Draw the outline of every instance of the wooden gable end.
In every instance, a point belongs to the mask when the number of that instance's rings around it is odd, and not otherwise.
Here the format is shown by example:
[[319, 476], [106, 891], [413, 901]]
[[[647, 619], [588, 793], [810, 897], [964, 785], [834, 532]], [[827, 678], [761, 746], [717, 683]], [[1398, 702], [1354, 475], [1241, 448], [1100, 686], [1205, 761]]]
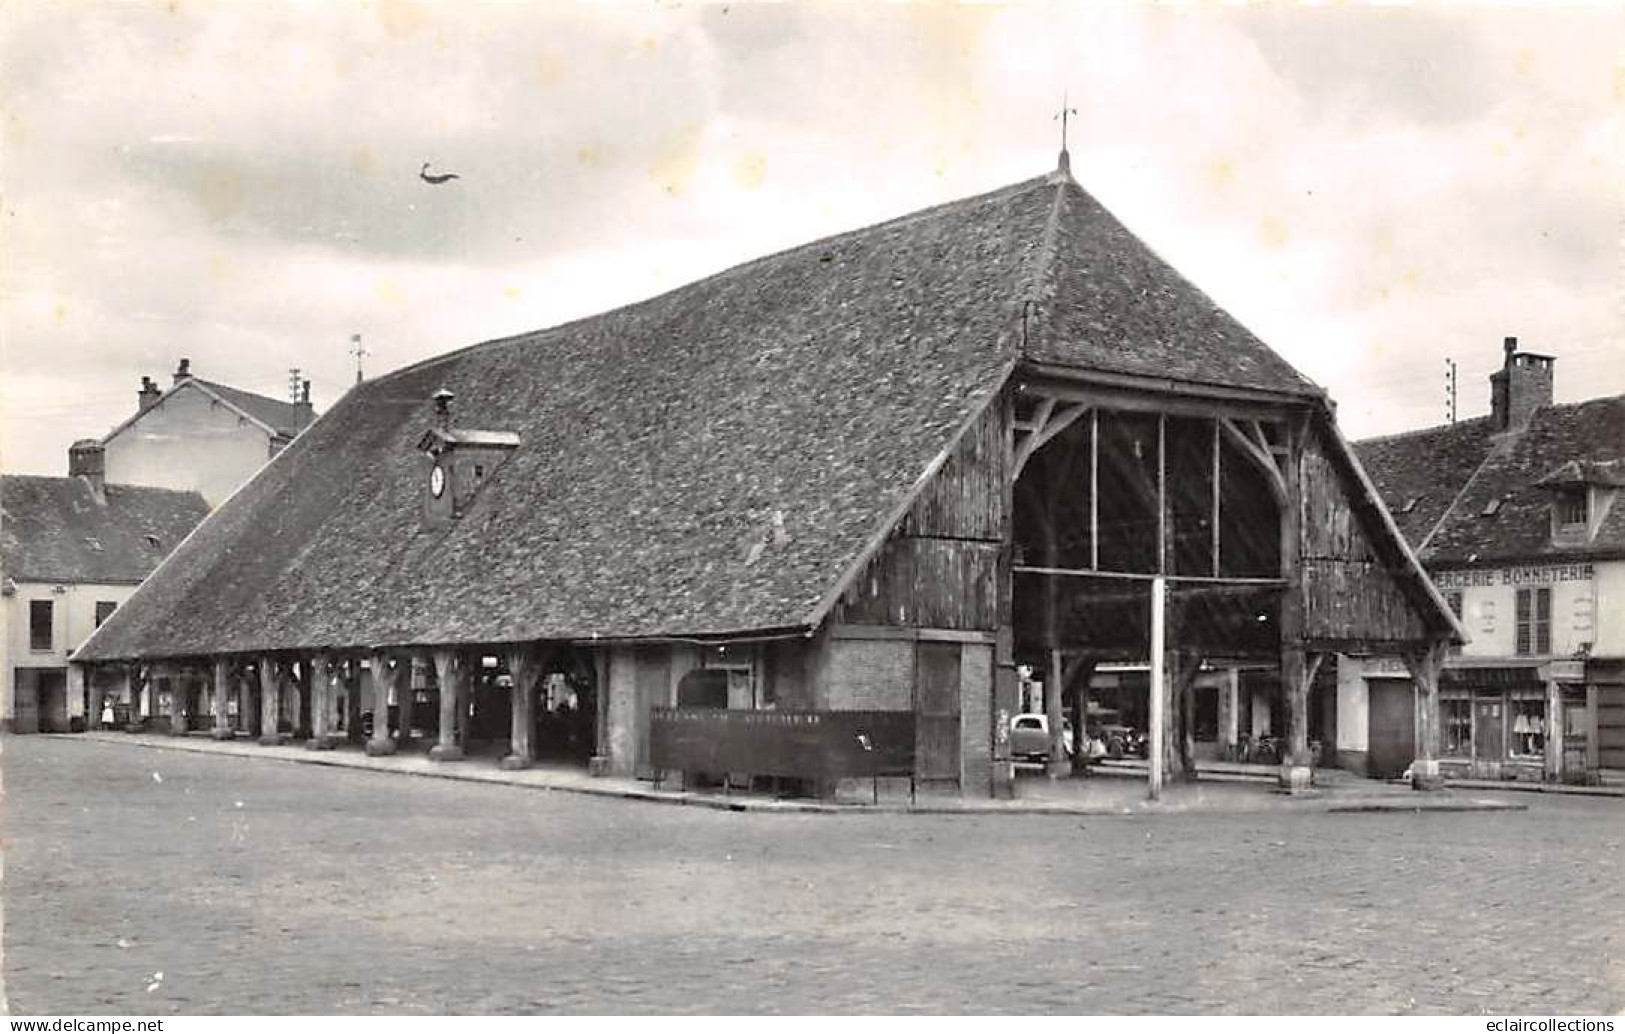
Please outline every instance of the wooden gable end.
[[1405, 561], [1394, 546], [1377, 547], [1383, 540], [1379, 520], [1364, 506], [1356, 505], [1358, 493], [1352, 472], [1335, 452], [1335, 446], [1318, 426], [1309, 434], [1303, 448], [1300, 471], [1301, 552], [1304, 587], [1304, 639], [1353, 645], [1422, 641], [1430, 635], [1418, 611], [1418, 600], [1402, 586], [1394, 573]]
[[997, 627], [997, 567], [1007, 519], [1006, 470], [1008, 459], [1005, 407], [996, 401], [966, 430], [936, 474], [928, 481], [888, 542], [852, 584], [832, 612], [835, 622], [908, 627], [991, 631]]

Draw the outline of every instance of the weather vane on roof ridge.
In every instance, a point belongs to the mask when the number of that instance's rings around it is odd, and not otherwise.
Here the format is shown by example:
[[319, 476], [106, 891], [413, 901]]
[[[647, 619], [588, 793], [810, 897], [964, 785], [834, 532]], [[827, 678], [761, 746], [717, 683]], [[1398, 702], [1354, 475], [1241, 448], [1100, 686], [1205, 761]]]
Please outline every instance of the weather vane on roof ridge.
[[1063, 90], [1063, 104], [1060, 110], [1052, 117], [1052, 121], [1059, 120], [1061, 124], [1061, 146], [1059, 162], [1060, 171], [1070, 172], [1070, 165], [1068, 147], [1068, 121], [1069, 115], [1078, 115], [1077, 109], [1070, 106], [1067, 92]]
[[360, 384], [363, 380], [363, 370], [362, 359], [371, 353], [362, 347], [362, 335], [358, 333], [352, 333], [350, 353], [356, 357], [356, 383]]

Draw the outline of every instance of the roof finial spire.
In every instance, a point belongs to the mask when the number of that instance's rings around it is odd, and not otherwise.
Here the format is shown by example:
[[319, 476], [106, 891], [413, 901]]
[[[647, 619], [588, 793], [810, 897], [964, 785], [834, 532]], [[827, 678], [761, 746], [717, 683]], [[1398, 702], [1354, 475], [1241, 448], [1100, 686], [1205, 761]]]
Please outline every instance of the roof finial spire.
[[1061, 148], [1058, 163], [1058, 172], [1070, 175], [1070, 158], [1068, 148], [1068, 116], [1078, 114], [1077, 109], [1069, 106], [1068, 94], [1063, 91], [1063, 104], [1060, 110], [1053, 116], [1052, 120], [1059, 120], [1061, 124]]

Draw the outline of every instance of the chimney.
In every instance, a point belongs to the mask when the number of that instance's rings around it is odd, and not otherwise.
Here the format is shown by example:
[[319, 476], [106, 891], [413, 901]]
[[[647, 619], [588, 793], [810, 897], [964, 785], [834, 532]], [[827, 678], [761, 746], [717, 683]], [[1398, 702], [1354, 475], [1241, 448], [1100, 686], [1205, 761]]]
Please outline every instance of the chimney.
[[142, 376], [141, 387], [138, 393], [138, 413], [144, 412], [153, 406], [161, 396], [161, 391], [153, 380], [147, 376]]
[[300, 393], [295, 405], [297, 412], [297, 426], [302, 429], [314, 420], [314, 410], [310, 398], [311, 383], [309, 379], [301, 381]]
[[190, 368], [190, 358], [179, 358], [179, 364], [173, 376], [173, 382], [178, 385], [183, 381], [190, 378], [192, 375]]
[[1492, 422], [1496, 429], [1502, 431], [1520, 431], [1527, 427], [1537, 409], [1552, 404], [1554, 357], [1519, 351], [1517, 337], [1507, 336], [1503, 344], [1503, 368], [1491, 376]]
[[105, 455], [103, 446], [97, 439], [83, 439], [74, 442], [69, 448], [69, 476], [73, 478], [84, 478], [88, 483], [93, 496], [99, 504], [105, 504]]

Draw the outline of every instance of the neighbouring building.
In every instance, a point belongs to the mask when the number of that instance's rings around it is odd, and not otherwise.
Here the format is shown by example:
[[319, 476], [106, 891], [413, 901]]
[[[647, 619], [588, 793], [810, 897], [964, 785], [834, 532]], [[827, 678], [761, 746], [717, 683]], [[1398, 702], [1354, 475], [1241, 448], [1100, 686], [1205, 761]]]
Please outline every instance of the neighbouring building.
[[[1188, 775], [1201, 673], [1265, 666], [1273, 676], [1289, 788], [1308, 784], [1309, 688], [1337, 650], [1401, 656], [1427, 693], [1459, 628], [1338, 433], [1328, 397], [1171, 268], [1072, 180], [1064, 155], [1055, 173], [762, 258], [638, 304], [543, 331], [464, 348], [357, 386], [216, 511], [74, 658], [132, 702], [156, 678], [191, 687], [172, 696], [171, 726], [185, 731], [206, 708], [215, 734], [332, 746], [339, 726], [374, 753], [425, 747], [442, 762], [486, 751], [517, 767], [552, 753], [609, 773], [790, 778], [819, 784], [885, 771], [983, 796], [1008, 785], [1008, 734], [1024, 668], [1042, 673], [1053, 766], [1064, 766], [1062, 709], [1089, 714], [1091, 673], [1107, 663], [1148, 663], [1168, 772]], [[1419, 737], [1418, 783], [1436, 786], [1432, 738]]]
[[[1517, 349], [1516, 338], [1505, 339], [1503, 367], [1491, 377], [1490, 415], [1356, 444], [1357, 451], [1396, 519], [1471, 638], [1444, 663], [1437, 717], [1444, 768], [1468, 777], [1588, 780], [1625, 769], [1625, 498], [1625, 395], [1553, 405], [1554, 358]], [[1407, 673], [1380, 659], [1345, 658], [1340, 667], [1340, 746], [1354, 766], [1387, 775], [1409, 765], [1416, 706]]]
[[5, 624], [0, 636], [0, 726], [15, 732], [65, 732], [84, 725], [88, 694], [67, 659], [208, 512], [198, 493], [106, 483], [102, 472], [102, 447], [92, 439], [75, 443], [70, 453], [70, 477], [0, 475], [0, 610]]
[[212, 507], [218, 505], [290, 442], [314, 417], [307, 380], [302, 383], [299, 401], [278, 400], [197, 377], [192, 373], [190, 360], [182, 358], [173, 374], [172, 385], [164, 391], [148, 377], [142, 377], [137, 412], [102, 438], [108, 481], [117, 484], [146, 485], [200, 492]]

